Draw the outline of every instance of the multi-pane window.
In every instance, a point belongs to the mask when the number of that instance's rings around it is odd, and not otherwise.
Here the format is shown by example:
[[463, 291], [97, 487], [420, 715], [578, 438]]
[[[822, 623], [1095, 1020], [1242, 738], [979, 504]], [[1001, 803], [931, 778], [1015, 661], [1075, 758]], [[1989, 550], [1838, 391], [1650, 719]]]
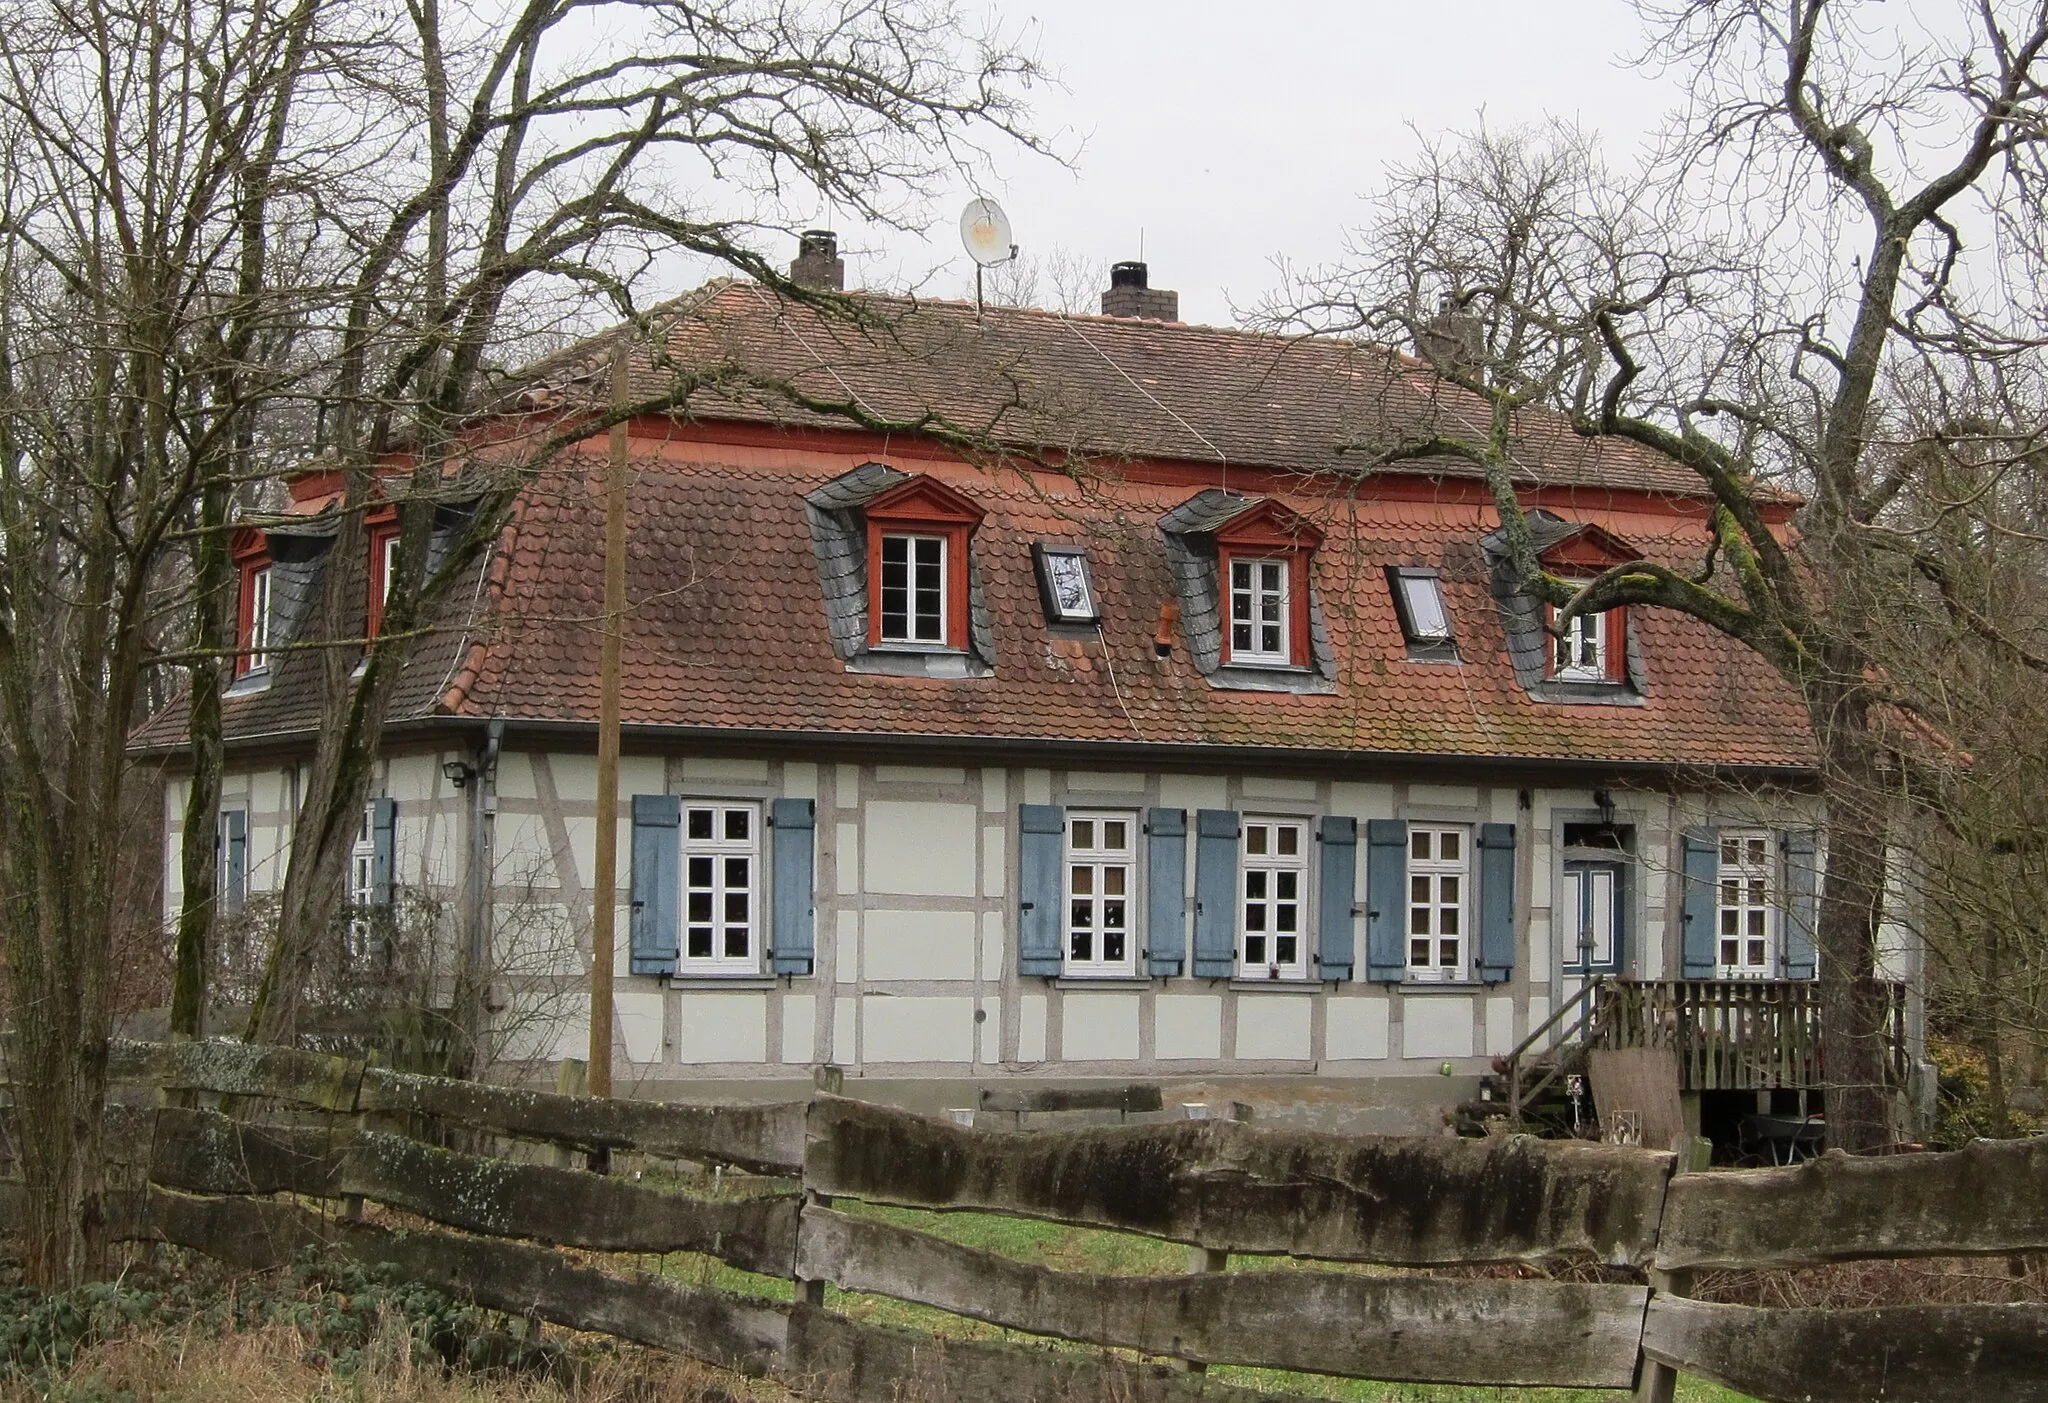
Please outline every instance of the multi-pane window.
[[1280, 559], [1231, 559], [1230, 564], [1230, 602], [1231, 656], [1232, 662], [1285, 663], [1291, 660], [1289, 633], [1288, 563]]
[[360, 962], [369, 958], [375, 946], [375, 928], [372, 913], [375, 885], [376, 846], [374, 801], [365, 805], [361, 814], [358, 832], [352, 847], [348, 875], [348, 898], [350, 909], [348, 929], [349, 956], [352, 961]]
[[266, 564], [250, 570], [246, 576], [248, 626], [244, 646], [248, 649], [243, 667], [244, 671], [267, 668], [269, 662], [267, 650], [271, 642], [272, 624], [271, 587], [271, 568]]
[[1607, 619], [1603, 612], [1576, 615], [1555, 639], [1553, 675], [1563, 680], [1602, 681], [1608, 677]]
[[942, 645], [947, 639], [946, 596], [946, 539], [940, 536], [883, 534], [880, 544], [880, 637], [884, 642]]
[[1307, 863], [1306, 825], [1302, 822], [1251, 818], [1243, 823], [1241, 865], [1240, 975], [1247, 978], [1307, 978], [1308, 971], [1303, 913]]
[[680, 972], [726, 973], [756, 970], [759, 896], [759, 813], [753, 804], [709, 804], [684, 802], [682, 818], [683, 915]]
[[1435, 827], [1411, 825], [1409, 833], [1408, 876], [1409, 977], [1422, 982], [1465, 979], [1468, 971], [1467, 919], [1470, 866], [1470, 830], [1461, 826]]
[[1590, 972], [1611, 971], [1618, 967], [1620, 907], [1620, 869], [1615, 863], [1573, 862], [1564, 865], [1563, 888], [1557, 911], [1565, 965], [1569, 969]]
[[1127, 975], [1135, 973], [1135, 949], [1131, 936], [1134, 912], [1134, 816], [1127, 814], [1082, 813], [1069, 816], [1067, 839], [1067, 940], [1066, 973], [1076, 975]]
[[1721, 978], [1768, 977], [1775, 972], [1775, 942], [1771, 910], [1773, 886], [1772, 849], [1768, 834], [1761, 832], [1724, 832], [1719, 836], [1717, 974]]

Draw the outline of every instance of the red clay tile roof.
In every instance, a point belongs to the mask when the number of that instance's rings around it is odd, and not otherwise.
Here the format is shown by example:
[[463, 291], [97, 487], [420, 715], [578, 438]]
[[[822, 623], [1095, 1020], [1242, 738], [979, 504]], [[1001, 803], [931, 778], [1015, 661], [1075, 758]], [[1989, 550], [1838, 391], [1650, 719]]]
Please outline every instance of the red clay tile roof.
[[[635, 424], [623, 711], [626, 725], [998, 743], [1006, 740], [1564, 761], [1679, 767], [1809, 768], [1812, 744], [1797, 696], [1757, 657], [1703, 625], [1663, 611], [1637, 610], [1630, 627], [1647, 683], [1640, 706], [1539, 703], [1517, 682], [1479, 541], [1497, 522], [1468, 466], [1444, 459], [1361, 477], [1358, 445], [1474, 421], [1478, 407], [1412, 362], [1366, 347], [1161, 323], [870, 299], [883, 330], [864, 330], [779, 306], [752, 284], [717, 284], [663, 312], [675, 360], [789, 377], [820, 400], [851, 402], [876, 420], [911, 422], [927, 414], [1013, 444], [1079, 450], [1094, 460], [1083, 474], [968, 467], [907, 430], [846, 438], [847, 420], [725, 382], [689, 402], [689, 425]], [[569, 456], [525, 492], [475, 594], [449, 601], [443, 634], [409, 667], [393, 721], [456, 717], [589, 725], [597, 715], [601, 558], [600, 457]], [[833, 651], [803, 495], [870, 458], [941, 477], [989, 512], [972, 545], [994, 627], [994, 676], [945, 680], [851, 672]], [[1312, 581], [1338, 659], [1333, 692], [1307, 695], [1219, 690], [1198, 674], [1183, 645], [1162, 662], [1152, 648], [1162, 603], [1175, 597], [1157, 519], [1206, 486], [1278, 495], [1327, 533]], [[1523, 473], [1572, 519], [1592, 521], [1654, 557], [1694, 565], [1705, 542], [1698, 481], [1683, 467], [1627, 443], [1581, 440], [1556, 416], [1528, 415], [1520, 425]], [[1029, 548], [1038, 537], [1087, 543], [1104, 615], [1100, 636], [1046, 625]], [[1410, 661], [1385, 579], [1387, 564], [1440, 567], [1461, 663]], [[527, 403], [570, 404], [607, 393], [611, 340], [601, 337], [533, 369]], [[312, 729], [311, 693], [282, 679], [271, 695], [229, 701], [229, 741]], [[176, 745], [184, 708], [174, 705], [144, 727], [144, 744]], [[636, 386], [645, 393], [664, 381], [641, 355]]]
[[[1539, 704], [1517, 684], [1477, 543], [1493, 516], [1478, 502], [1288, 498], [1328, 533], [1313, 580], [1340, 661], [1336, 692], [1321, 697], [1212, 689], [1180, 649], [1160, 663], [1151, 648], [1161, 603], [1173, 595], [1156, 518], [1197, 488], [1128, 482], [1089, 494], [1069, 480], [910, 462], [899, 466], [938, 473], [989, 511], [973, 543], [996, 628], [994, 677], [940, 680], [850, 673], [832, 650], [801, 497], [860, 458], [796, 453], [780, 468], [706, 444], [701, 460], [639, 455], [633, 480], [623, 712], [626, 725], [775, 729], [874, 735], [1359, 751], [1702, 766], [1802, 767], [1810, 761], [1807, 732], [1797, 699], [1754, 655], [1702, 625], [1662, 611], [1640, 611], [1634, 627], [1649, 685], [1642, 706]], [[601, 517], [594, 459], [589, 487], [535, 493], [525, 501], [508, 539], [503, 596], [452, 708], [466, 715], [582, 723], [596, 716]], [[1039, 537], [1087, 541], [1104, 614], [1100, 638], [1046, 625], [1029, 547]], [[1387, 563], [1442, 567], [1462, 663], [1410, 662], [1385, 579]], [[1603, 514], [1605, 525], [1653, 554], [1696, 555], [1701, 525], [1641, 514]]]
[[[650, 315], [665, 332], [663, 366], [637, 344], [632, 354], [634, 392], [654, 396], [674, 384], [674, 370], [732, 367], [791, 385], [814, 402], [849, 406], [878, 420], [907, 425], [936, 414], [944, 423], [1016, 446], [1060, 449], [1096, 457], [1175, 460], [1266, 467], [1300, 473], [1361, 473], [1376, 450], [1439, 436], [1478, 436], [1489, 419], [1485, 405], [1415, 361], [1380, 347], [1332, 338], [1284, 337], [1225, 328], [992, 307], [979, 314], [971, 303], [862, 296], [860, 323], [784, 303], [750, 281], [712, 284]], [[1622, 440], [1582, 438], [1556, 413], [1531, 409], [1516, 420], [1516, 453], [1524, 481], [1700, 496], [1698, 475], [1662, 455]], [[724, 383], [695, 394], [689, 410], [705, 418], [845, 428], [844, 415], [799, 407], [777, 391]], [[518, 379], [571, 402], [609, 395], [612, 353], [622, 332], [607, 333], [535, 366]], [[1477, 477], [1477, 469], [1458, 458], [1434, 457], [1378, 470], [1426, 476]]]

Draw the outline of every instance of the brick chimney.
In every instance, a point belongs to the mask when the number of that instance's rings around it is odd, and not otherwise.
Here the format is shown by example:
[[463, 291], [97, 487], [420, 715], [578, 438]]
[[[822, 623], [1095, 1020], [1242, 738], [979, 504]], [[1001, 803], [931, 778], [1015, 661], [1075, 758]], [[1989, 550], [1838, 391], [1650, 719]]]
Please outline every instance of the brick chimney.
[[1109, 289], [1102, 294], [1101, 313], [1106, 316], [1149, 319], [1171, 322], [1179, 322], [1177, 292], [1165, 289], [1153, 289], [1148, 286], [1148, 267], [1143, 261], [1127, 261], [1112, 264]]
[[834, 292], [842, 291], [844, 287], [844, 262], [837, 253], [836, 233], [828, 230], [811, 230], [801, 233], [798, 254], [789, 267], [789, 279], [800, 286]]

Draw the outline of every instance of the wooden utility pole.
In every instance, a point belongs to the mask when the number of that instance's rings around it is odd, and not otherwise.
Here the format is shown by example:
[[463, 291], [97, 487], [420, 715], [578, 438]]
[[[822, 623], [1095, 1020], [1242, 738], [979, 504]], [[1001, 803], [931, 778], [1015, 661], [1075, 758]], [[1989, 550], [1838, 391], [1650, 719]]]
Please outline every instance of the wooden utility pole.
[[[619, 786], [621, 653], [625, 603], [626, 493], [628, 466], [628, 425], [622, 421], [610, 429], [605, 485], [604, 589], [597, 774], [597, 825], [592, 923], [593, 949], [589, 994], [588, 1091], [593, 1097], [611, 1095]], [[630, 348], [622, 346], [614, 361], [612, 391], [614, 408], [629, 402]]]

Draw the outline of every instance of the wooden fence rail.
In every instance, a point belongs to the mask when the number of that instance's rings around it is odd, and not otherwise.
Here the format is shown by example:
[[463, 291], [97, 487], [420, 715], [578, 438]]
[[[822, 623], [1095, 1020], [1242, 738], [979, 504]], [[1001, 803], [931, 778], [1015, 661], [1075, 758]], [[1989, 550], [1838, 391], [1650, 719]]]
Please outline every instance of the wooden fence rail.
[[[271, 1266], [313, 1242], [500, 1308], [701, 1358], [837, 1403], [926, 1398], [1245, 1400], [1267, 1397], [1186, 1370], [1211, 1363], [1399, 1381], [1630, 1389], [1653, 1397], [1659, 1369], [1693, 1372], [1766, 1400], [2043, 1399], [2048, 1390], [2048, 1306], [1936, 1306], [1810, 1312], [1707, 1305], [1648, 1287], [1365, 1270], [1577, 1261], [1647, 1269], [1661, 1283], [1701, 1266], [1768, 1267], [1856, 1258], [2048, 1251], [2048, 1140], [1976, 1144], [1956, 1153], [1870, 1161], [1833, 1156], [1782, 1170], [1676, 1174], [1669, 1154], [1562, 1142], [1351, 1137], [1216, 1121], [1027, 1132], [977, 1130], [822, 1093], [801, 1104], [683, 1106], [578, 1098], [399, 1074], [304, 1052], [189, 1043], [114, 1047], [116, 1079], [202, 1103], [110, 1106], [110, 1144], [138, 1173], [107, 1205], [117, 1236], [182, 1244], [245, 1267]], [[1029, 1265], [859, 1211], [853, 1200], [934, 1210], [992, 1212], [1144, 1234], [1222, 1253], [1303, 1259], [1301, 1269], [1221, 1270], [1179, 1276], [1113, 1277]], [[784, 1303], [604, 1269], [556, 1249], [596, 1254], [700, 1253], [752, 1273], [889, 1297], [1069, 1346], [945, 1338], [869, 1325], [822, 1307], [811, 1289]], [[484, 1137], [731, 1166], [765, 1176], [757, 1190], [712, 1198], [629, 1178], [446, 1147]], [[416, 1219], [404, 1232], [356, 1217], [365, 1201]], [[20, 1186], [0, 1183], [0, 1217], [18, 1206]]]

